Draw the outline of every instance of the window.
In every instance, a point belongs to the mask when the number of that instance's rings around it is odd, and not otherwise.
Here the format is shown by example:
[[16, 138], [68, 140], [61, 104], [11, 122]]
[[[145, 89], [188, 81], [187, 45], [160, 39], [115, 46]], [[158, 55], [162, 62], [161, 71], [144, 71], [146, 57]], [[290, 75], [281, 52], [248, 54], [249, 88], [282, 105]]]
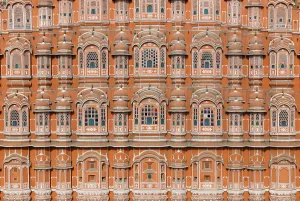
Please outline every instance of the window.
[[82, 110], [80, 107], [78, 110], [78, 122], [79, 126], [82, 126]]
[[137, 125], [139, 121], [138, 120], [138, 116], [139, 118], [138, 113], [138, 109], [135, 105], [134, 113], [135, 111], [134, 116], [134, 124], [136, 124]]
[[197, 126], [198, 124], [198, 108], [195, 107], [193, 110], [193, 122], [194, 126]]
[[22, 122], [24, 128], [25, 127], [27, 126], [27, 113], [28, 112], [24, 111], [22, 113], [22, 118], [23, 124]]
[[98, 126], [98, 111], [94, 108], [88, 108], [85, 112], [85, 126]]
[[276, 125], [276, 111], [272, 111], [272, 126], [275, 127]]
[[158, 66], [158, 53], [156, 49], [152, 49], [146, 48], [148, 49], [143, 49], [142, 52], [142, 67], [145, 68], [157, 68]]
[[209, 13], [208, 9], [204, 9], [204, 14], [209, 14]]
[[209, 161], [204, 161], [203, 164], [203, 170], [211, 170], [211, 162]]
[[89, 175], [88, 178], [88, 182], [92, 182], [92, 183], [96, 182], [96, 176], [94, 175]]
[[214, 126], [214, 113], [212, 108], [208, 107], [201, 109], [201, 114], [200, 118], [201, 116], [200, 123], [201, 121], [201, 126]]
[[98, 54], [95, 52], [89, 52], [87, 55], [87, 68], [98, 68]]
[[95, 161], [90, 161], [89, 164], [89, 168], [91, 169], [95, 169], [96, 168], [96, 164]]
[[196, 68], [197, 68], [198, 64], [198, 52], [194, 51], [193, 54], [193, 67]]
[[143, 124], [150, 125], [154, 125], [158, 124], [158, 112], [157, 108], [156, 108], [152, 105], [145, 105], [142, 109], [141, 115], [142, 115], [141, 119], [141, 123]]
[[283, 127], [287, 127], [288, 125], [288, 112], [285, 110], [281, 110], [279, 113], [279, 126]]
[[147, 7], [147, 11], [148, 13], [152, 13], [153, 12], [153, 8], [152, 5], [148, 5]]
[[204, 175], [204, 182], [211, 182], [211, 178], [210, 175]]
[[105, 126], [106, 124], [106, 112], [105, 108], [101, 107], [101, 126]]
[[160, 108], [160, 114], [161, 118], [160, 116], [161, 119], [160, 119], [162, 126], [165, 122], [165, 117], [164, 106], [163, 104]]
[[18, 111], [14, 110], [12, 110], [10, 114], [10, 120], [11, 118], [10, 122], [10, 126], [15, 126], [13, 127], [19, 126], [19, 115]]
[[221, 110], [219, 107], [217, 110], [217, 126], [221, 126]]

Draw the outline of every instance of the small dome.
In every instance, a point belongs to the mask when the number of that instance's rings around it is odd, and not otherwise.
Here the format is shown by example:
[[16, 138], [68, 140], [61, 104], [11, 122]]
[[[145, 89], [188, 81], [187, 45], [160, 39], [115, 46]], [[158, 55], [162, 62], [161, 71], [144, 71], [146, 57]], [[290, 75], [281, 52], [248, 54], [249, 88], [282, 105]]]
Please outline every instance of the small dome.
[[124, 100], [120, 100], [122, 99], [115, 101], [114, 102], [114, 108], [128, 108], [128, 102]]
[[170, 107], [171, 109], [176, 108], [185, 108], [186, 104], [186, 102], [182, 100], [178, 100], [174, 101], [171, 101], [170, 103]]
[[120, 89], [119, 87], [119, 89], [115, 91], [114, 96], [117, 97], [128, 97], [128, 93], [127, 89], [125, 89], [121, 87]]
[[49, 105], [49, 101], [45, 99], [41, 100], [37, 100], [35, 104], [36, 109], [38, 107], [47, 107], [48, 109]]
[[50, 96], [46, 93], [43, 91], [41, 91], [41, 92], [37, 94], [36, 99], [36, 100], [41, 99], [50, 99]]
[[171, 51], [180, 51], [185, 52], [186, 51], [186, 47], [185, 46], [182, 42], [178, 41], [176, 41], [171, 47]]
[[129, 42], [129, 38], [127, 34], [123, 31], [120, 31], [120, 32], [116, 34], [114, 40], [116, 41], [114, 42], [122, 41]]
[[235, 34], [232, 35], [228, 41], [229, 43], [238, 42], [242, 42], [239, 36], [235, 33]]
[[171, 93], [171, 97], [183, 97], [181, 96], [185, 97], [185, 91], [184, 90], [180, 88], [178, 88], [174, 89]]
[[264, 108], [264, 104], [263, 100], [259, 99], [253, 99], [255, 100], [251, 100], [250, 103], [250, 108], [259, 107], [260, 107]]
[[243, 103], [241, 101], [233, 100], [235, 101], [231, 101], [228, 103], [228, 107], [235, 107], [230, 109], [238, 109], [239, 110], [243, 108]]
[[71, 37], [67, 36], [69, 35], [63, 34], [65, 35], [60, 36], [58, 40], [58, 51], [61, 52], [65, 52], [70, 53], [71, 49], [72, 51], [72, 46], [73, 46]]
[[43, 91], [41, 91], [38, 95], [37, 93], [36, 99], [34, 104], [35, 106], [35, 111], [39, 111], [50, 110], [50, 96], [46, 93]]
[[70, 102], [63, 99], [59, 101], [57, 101], [56, 105], [56, 109], [71, 109], [71, 103]]
[[171, 166], [174, 167], [182, 168], [183, 167], [187, 167], [186, 161], [186, 157], [184, 153], [182, 151], [178, 150], [176, 152], [172, 154]]
[[123, 42], [122, 41], [115, 46], [115, 51], [124, 51], [128, 52], [129, 50], [129, 46]]
[[49, 50], [50, 51], [52, 47], [53, 46], [49, 43], [38, 43], [37, 46], [37, 51], [44, 50]]
[[42, 7], [52, 7], [53, 5], [53, 4], [52, 0], [39, 0], [38, 2], [38, 6], [40, 7], [44, 6]]
[[67, 98], [65, 99], [70, 98], [70, 94], [64, 87], [62, 90], [57, 93], [57, 98]]
[[229, 156], [228, 167], [231, 168], [243, 168], [244, 166], [243, 159], [242, 155], [236, 153], [234, 154], [233, 154]]
[[129, 167], [130, 163], [129, 165], [130, 160], [129, 162], [129, 156], [123, 152], [121, 151], [117, 152], [113, 157], [113, 162], [114, 167]]
[[233, 91], [229, 93], [228, 98], [229, 96], [229, 100], [231, 98], [242, 97], [242, 93], [235, 89]]
[[66, 153], [63, 152], [61, 153], [56, 156], [56, 160], [57, 162], [56, 166], [61, 167], [71, 167], [71, 157], [66, 154]]
[[262, 93], [258, 91], [254, 91], [256, 92], [252, 92], [249, 96], [249, 99], [256, 99], [256, 98], [260, 99], [264, 99], [264, 97], [263, 93]]
[[65, 42], [58, 44], [58, 49], [61, 50], [71, 50], [72, 48], [72, 44], [68, 43], [63, 43]]
[[259, 39], [256, 35], [251, 39], [250, 39], [248, 47], [249, 50], [249, 54], [264, 55], [263, 51], [264, 49], [264, 47], [261, 39]]
[[185, 37], [181, 32], [177, 31], [175, 31], [177, 32], [173, 34], [171, 38], [171, 41], [180, 41], [181, 43], [181, 41], [185, 42]]
[[51, 44], [52, 43], [51, 39], [47, 37], [44, 35], [43, 36], [39, 38], [38, 43], [47, 43]]
[[35, 165], [38, 167], [50, 167], [50, 158], [44, 154], [41, 153], [37, 155], [35, 159]]
[[241, 51], [242, 49], [242, 44], [241, 43], [237, 43], [235, 42], [229, 45], [228, 46], [228, 50], [231, 51]]
[[249, 162], [249, 163], [248, 167], [252, 169], [259, 168], [264, 168], [265, 163], [264, 161], [264, 157], [261, 155], [257, 153], [257, 154], [254, 155], [250, 157]]
[[71, 36], [70, 38], [65, 32], [64, 34], [59, 37], [58, 42], [72, 42]]
[[128, 44], [127, 44], [122, 40], [118, 42], [115, 46], [115, 53], [114, 51], [113, 55], [129, 55], [129, 48]]

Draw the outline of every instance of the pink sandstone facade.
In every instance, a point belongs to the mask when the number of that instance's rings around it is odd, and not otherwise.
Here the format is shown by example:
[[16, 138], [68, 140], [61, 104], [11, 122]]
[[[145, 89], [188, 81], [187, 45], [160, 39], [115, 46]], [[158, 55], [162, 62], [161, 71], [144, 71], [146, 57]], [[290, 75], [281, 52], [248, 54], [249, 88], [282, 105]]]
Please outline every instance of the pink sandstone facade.
[[0, 199], [6, 201], [72, 201], [130, 201], [247, 201], [291, 201], [300, 200], [300, 113], [300, 14], [297, 0], [109, 0], [9, 0], [1, 2], [0, 19], [0, 104]]

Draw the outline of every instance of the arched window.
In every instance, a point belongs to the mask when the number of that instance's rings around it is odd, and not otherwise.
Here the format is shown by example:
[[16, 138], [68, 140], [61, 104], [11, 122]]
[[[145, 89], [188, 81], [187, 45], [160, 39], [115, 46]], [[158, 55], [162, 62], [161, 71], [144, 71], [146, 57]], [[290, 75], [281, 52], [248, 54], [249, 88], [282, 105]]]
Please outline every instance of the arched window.
[[143, 49], [142, 52], [142, 67], [147, 68], [157, 68], [158, 66], [158, 51], [155, 49]]
[[87, 108], [85, 112], [85, 126], [98, 126], [99, 117], [98, 116], [98, 111], [94, 108]]
[[81, 0], [80, 3], [80, 10], [81, 8], [80, 17], [80, 21], [107, 21], [108, 19], [107, 10], [108, 12], [108, 5], [107, 0]]
[[295, 104], [295, 100], [291, 95], [287, 94], [277, 94], [272, 97], [270, 101], [271, 123], [271, 136], [277, 137], [283, 135], [295, 135], [294, 130], [295, 132], [295, 110], [296, 112]]
[[98, 54], [95, 52], [89, 52], [87, 55], [87, 61], [86, 59], [87, 64], [87, 68], [98, 68]]
[[270, 54], [270, 66], [271, 64], [270, 72], [270, 76], [279, 76], [277, 77], [284, 76], [290, 76], [294, 75], [294, 56], [295, 52], [294, 43], [290, 39], [284, 38], [276, 38], [270, 42], [269, 48]]
[[200, 125], [203, 126], [214, 126], [214, 112], [212, 108], [208, 107], [205, 107], [201, 109], [200, 121]]
[[12, 110], [10, 114], [10, 126], [16, 127], [20, 125], [20, 123], [19, 112], [15, 110]]
[[158, 122], [158, 109], [152, 105], [146, 105], [142, 108], [141, 117], [141, 122], [142, 124], [151, 125], [156, 125]]
[[129, 4], [128, 0], [116, 0], [115, 7], [116, 13], [115, 17], [116, 15], [116, 21], [127, 21], [128, 19], [129, 7], [128, 9]]
[[24, 5], [18, 2], [14, 4], [9, 4], [8, 7], [9, 25], [9, 29], [31, 29], [31, 5], [28, 4]]
[[240, 0], [232, 0], [227, 2], [228, 6], [227, 5], [228, 11], [228, 24], [237, 25], [241, 23], [241, 4]]
[[201, 68], [211, 68], [213, 67], [212, 54], [209, 52], [205, 52], [202, 54], [201, 63]]
[[283, 2], [274, 5], [273, 3], [269, 5], [268, 4], [269, 16], [269, 29], [286, 29], [288, 30], [292, 28], [291, 24], [291, 20], [292, 16], [291, 16], [293, 5], [291, 4], [287, 5], [287, 4]]
[[[208, 89], [200, 89], [202, 90], [197, 90], [193, 95], [192, 112], [193, 110], [192, 117], [192, 135], [212, 135], [219, 134], [223, 131], [221, 131], [222, 125], [222, 99], [217, 97], [221, 95], [220, 94], [219, 92], [214, 90]], [[211, 99], [210, 97], [215, 97], [215, 99]]]
[[147, 11], [148, 13], [152, 13], [153, 12], [153, 8], [152, 5], [148, 5], [147, 7]]
[[164, 0], [155, 0], [157, 1], [149, 0], [135, 0], [135, 19], [138, 20], [156, 20], [165, 19], [166, 17], [165, 10], [166, 5], [166, 1]]
[[205, 21], [205, 22], [209, 21], [211, 22], [220, 20], [220, 9], [221, 3], [220, 5], [220, 0], [193, 0], [192, 3], [192, 9], [193, 7], [192, 16], [192, 21]]
[[289, 116], [287, 111], [285, 110], [281, 110], [279, 113], [279, 126], [283, 127], [287, 127], [288, 125], [288, 116]]
[[22, 123], [23, 127], [26, 127], [27, 125], [27, 111], [23, 111], [22, 114]]

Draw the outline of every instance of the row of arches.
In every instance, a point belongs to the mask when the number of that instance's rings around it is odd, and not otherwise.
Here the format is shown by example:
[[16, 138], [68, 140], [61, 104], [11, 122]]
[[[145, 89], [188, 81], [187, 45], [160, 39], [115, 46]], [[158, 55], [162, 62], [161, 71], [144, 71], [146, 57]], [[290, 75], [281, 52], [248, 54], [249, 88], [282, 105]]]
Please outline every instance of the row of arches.
[[[292, 10], [295, 4], [293, 1], [271, 1], [266, 5], [268, 9], [268, 26], [270, 30], [280, 29], [278, 30], [292, 29]], [[81, 0], [79, 3], [79, 22], [105, 22], [109, 21], [109, 3], [105, 0]], [[26, 29], [30, 30], [32, 26], [31, 18], [32, 20], [32, 6], [31, 2], [13, 1], [9, 1], [6, 7], [8, 8], [9, 14], [9, 29]], [[221, 22], [221, 1], [217, 0], [212, 1], [202, 0], [192, 0], [192, 22]], [[144, 0], [134, 0], [134, 16], [135, 20], [166, 20], [166, 1], [163, 0], [156, 2]], [[240, 12], [242, 4], [240, 0], [234, 0], [227, 3], [227, 20], [229, 24], [237, 25], [241, 24], [241, 12]], [[39, 27], [52, 27], [52, 2], [42, 2], [39, 3]], [[260, 28], [261, 26], [261, 12], [263, 6], [261, 2], [255, 3], [250, 2], [247, 7], [248, 11], [248, 15], [249, 26]], [[123, 1], [119, 0], [115, 2], [115, 19], [118, 21], [129, 21], [129, 1], [125, 0]], [[60, 3], [60, 24], [72, 24], [72, 2], [66, 0]], [[185, 21], [185, 2], [180, 0], [171, 0], [172, 18], [175, 21]]]
[[[158, 76], [167, 74], [167, 49], [166, 36], [161, 32], [153, 30], [139, 32], [133, 39], [133, 56], [134, 74], [140, 76], [147, 75]], [[201, 32], [194, 36], [190, 47], [191, 53], [192, 68], [191, 77], [204, 76], [215, 76], [219, 77], [223, 76], [222, 70], [225, 65], [222, 61], [224, 52], [222, 41], [216, 33], [207, 31]], [[92, 31], [80, 35], [77, 48], [78, 56], [78, 68], [79, 76], [92, 77], [109, 76], [109, 64], [110, 66], [109, 55], [110, 49], [107, 36], [99, 32]], [[30, 41], [24, 38], [12, 38], [7, 42], [5, 51], [6, 61], [6, 75], [10, 77], [31, 77], [32, 73], [31, 61], [32, 49]], [[270, 56], [270, 77], [279, 77], [294, 76], [295, 49], [294, 44], [289, 38], [278, 37], [270, 42], [268, 52]], [[128, 36], [123, 32], [116, 36], [116, 43], [121, 41], [122, 45], [115, 45], [115, 52], [113, 54], [115, 66], [114, 71], [115, 76], [129, 76], [129, 65], [130, 57]], [[183, 35], [178, 32], [173, 36], [174, 40], [171, 44], [171, 60], [172, 76], [186, 76], [185, 63], [187, 59], [187, 54]], [[256, 36], [249, 41], [249, 76], [263, 76], [264, 72], [263, 65], [264, 57], [262, 41]], [[228, 59], [228, 75], [233, 76], [239, 76], [243, 74], [242, 64], [243, 54], [231, 55], [230, 51], [237, 51], [231, 48], [241, 42], [235, 40], [239, 38], [234, 34], [229, 48]], [[49, 55], [45, 54], [38, 56], [38, 76], [51, 76], [51, 45], [49, 50]], [[72, 55], [67, 55], [59, 57], [59, 72], [60, 76], [72, 76]], [[45, 47], [40, 44], [40, 48]]]
[[[167, 132], [167, 121], [171, 121], [171, 126], [175, 132], [186, 133], [186, 109], [181, 110], [174, 112], [170, 109], [171, 115], [171, 119], [167, 120], [168, 104], [168, 100], [165, 93], [156, 87], [151, 87], [142, 89], [136, 92], [132, 100], [132, 110], [126, 110], [126, 113], [117, 110], [113, 110], [115, 116], [114, 120], [115, 128], [122, 127], [127, 129], [121, 129], [122, 132], [128, 132], [129, 119], [128, 112], [132, 112], [132, 126], [133, 132]], [[221, 93], [213, 89], [200, 89], [192, 94], [191, 102], [190, 100], [192, 133], [199, 134], [210, 133], [214, 135], [222, 135], [224, 120], [223, 116], [225, 112], [223, 106], [224, 102]], [[77, 134], [82, 135], [96, 133], [108, 134], [108, 122], [107, 115], [109, 111], [109, 104], [107, 94], [101, 90], [92, 88], [83, 90], [78, 94], [78, 98], [76, 102], [77, 114]], [[273, 135], [295, 132], [295, 116], [297, 112], [295, 99], [289, 94], [280, 93], [273, 96], [270, 100], [270, 133]], [[5, 133], [14, 133], [29, 134], [29, 113], [30, 107], [28, 97], [21, 94], [11, 94], [6, 97], [3, 105], [5, 126]], [[249, 126], [252, 133], [264, 133], [264, 111], [250, 112]], [[50, 132], [49, 128], [50, 124], [50, 111], [39, 111], [35, 110], [36, 114], [36, 131]], [[244, 112], [229, 113], [229, 129], [237, 129], [242, 132], [244, 123], [242, 114]], [[69, 131], [71, 126], [71, 112], [57, 114], [57, 127], [63, 127], [67, 126]], [[126, 101], [124, 106], [129, 107]], [[48, 128], [43, 131], [42, 127]], [[182, 105], [185, 108], [186, 104]]]

